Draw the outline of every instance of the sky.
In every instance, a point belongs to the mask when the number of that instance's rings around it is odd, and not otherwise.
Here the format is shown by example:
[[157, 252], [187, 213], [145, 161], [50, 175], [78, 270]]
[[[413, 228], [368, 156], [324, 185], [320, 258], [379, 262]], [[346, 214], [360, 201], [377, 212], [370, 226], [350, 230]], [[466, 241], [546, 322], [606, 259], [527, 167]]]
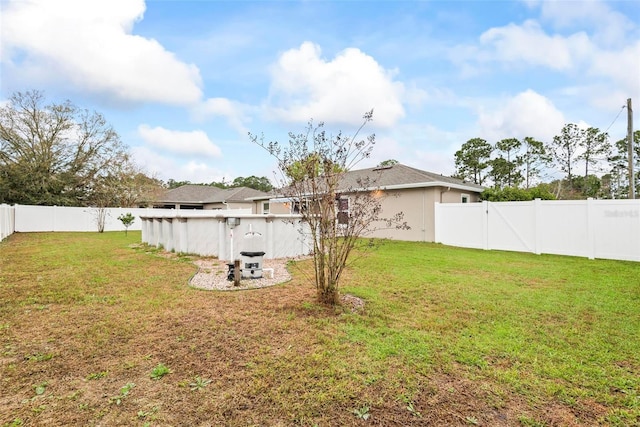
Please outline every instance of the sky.
[[159, 179], [208, 183], [255, 175], [273, 178], [277, 163], [265, 150], [251, 142], [248, 132], [287, 144], [289, 132], [302, 133], [309, 121], [324, 122], [328, 132], [351, 134], [362, 124], [362, 115], [373, 108], [373, 119], [362, 132], [377, 135], [372, 156], [359, 166], [370, 167], [390, 158], [412, 167], [447, 175], [455, 173], [454, 154], [468, 139], [480, 137], [493, 144], [503, 138], [530, 136], [549, 143], [567, 122], [607, 130], [613, 142], [626, 135], [626, 99], [631, 98], [635, 104], [634, 123], [640, 126], [640, 2], [634, 0], [612, 1], [481, 1], [351, 1], [79, 0], [0, 0], [0, 104], [17, 91], [41, 90], [50, 101], [70, 100], [79, 107], [102, 113], [130, 149], [133, 159], [146, 173]]

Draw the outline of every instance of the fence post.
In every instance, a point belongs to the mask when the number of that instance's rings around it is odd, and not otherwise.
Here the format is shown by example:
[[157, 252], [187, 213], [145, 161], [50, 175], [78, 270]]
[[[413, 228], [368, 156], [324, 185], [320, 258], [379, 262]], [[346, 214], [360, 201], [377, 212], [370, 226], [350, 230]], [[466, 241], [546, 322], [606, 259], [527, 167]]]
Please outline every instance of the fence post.
[[274, 251], [275, 253], [274, 246], [274, 234], [273, 230], [274, 224], [273, 226], [274, 215], [269, 215], [265, 217], [266, 241], [266, 249], [269, 257], [275, 258]]
[[169, 217], [163, 218], [163, 223], [162, 225], [164, 229], [164, 245], [165, 251], [172, 252], [170, 251], [175, 251], [174, 240], [173, 238], [174, 234], [174, 225], [173, 218]]
[[541, 233], [540, 220], [541, 200], [540, 198], [536, 198], [533, 205], [534, 213], [533, 211], [534, 243], [534, 253], [538, 255], [542, 254], [541, 253], [540, 244], [540, 237]]
[[173, 230], [174, 246], [177, 253], [187, 253], [187, 223], [185, 218], [175, 217], [173, 220]]
[[[223, 216], [218, 216], [218, 259], [225, 259], [226, 253], [226, 241], [227, 237], [226, 226], [226, 218]], [[233, 259], [230, 259], [229, 262], [233, 262]]]
[[241, 261], [237, 259], [233, 261], [234, 265], [234, 286], [240, 286], [241, 272]]
[[586, 223], [587, 228], [586, 233], [587, 233], [588, 251], [588, 259], [595, 259], [596, 248], [595, 247], [595, 232], [594, 227], [596, 223], [594, 219], [594, 198], [588, 198], [586, 202], [586, 214], [587, 218]]
[[483, 226], [482, 232], [483, 248], [485, 250], [489, 250], [489, 212], [490, 202], [486, 201], [482, 201], [483, 209], [483, 222], [482, 220]]
[[434, 243], [441, 243], [441, 240], [439, 235], [439, 231], [441, 227], [440, 222], [440, 203], [438, 202], [434, 202]]

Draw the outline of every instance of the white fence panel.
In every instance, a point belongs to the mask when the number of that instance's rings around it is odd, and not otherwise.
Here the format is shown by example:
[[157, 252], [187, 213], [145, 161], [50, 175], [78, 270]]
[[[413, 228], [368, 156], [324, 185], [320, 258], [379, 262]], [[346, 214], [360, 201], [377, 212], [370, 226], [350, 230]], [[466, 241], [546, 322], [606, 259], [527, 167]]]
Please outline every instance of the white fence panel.
[[[49, 206], [15, 205], [15, 231], [22, 232], [41, 232], [54, 231], [85, 232], [98, 231], [98, 216], [100, 209], [87, 207], [67, 207]], [[193, 217], [211, 216], [212, 212], [223, 212], [224, 211], [187, 210], [140, 208], [103, 208], [105, 215], [105, 224], [104, 231], [119, 231], [125, 229], [118, 217], [124, 214], [130, 213], [136, 218], [128, 230], [141, 230], [142, 224], [140, 216], [148, 215]], [[242, 214], [251, 213], [250, 209], [225, 210], [224, 212], [235, 214]]]
[[535, 210], [533, 208], [533, 202], [506, 202], [498, 204], [492, 203], [487, 203], [488, 208], [487, 219], [488, 223], [487, 244], [487, 248], [514, 251], [536, 252], [536, 238], [535, 234], [536, 228]]
[[590, 218], [592, 222], [594, 253], [594, 257], [598, 258], [640, 261], [640, 201], [634, 200], [594, 200], [590, 213]]
[[575, 256], [590, 257], [590, 244], [589, 240], [590, 226], [588, 218], [587, 200], [574, 200], [572, 201], [540, 201], [539, 220], [542, 228], [539, 241], [541, 253]]
[[308, 226], [299, 222], [300, 216], [279, 216], [272, 220], [274, 230], [271, 234], [272, 238], [272, 250], [273, 258], [284, 258], [295, 257], [303, 255], [310, 255], [313, 251], [312, 240]]
[[[589, 200], [574, 201], [486, 202], [475, 204], [436, 204], [435, 212], [436, 226], [435, 241], [449, 245], [473, 248], [493, 249], [623, 260], [640, 261], [640, 200]], [[471, 225], [477, 229], [472, 231]]]
[[[297, 221], [300, 216], [282, 215], [255, 215], [249, 214], [239, 215], [229, 211], [219, 211], [219, 213], [211, 213], [207, 216], [197, 215], [178, 218], [165, 216], [149, 215], [142, 217], [142, 241], [150, 245], [161, 247], [167, 250], [216, 257], [227, 260], [240, 259], [240, 252], [265, 252], [265, 258], [275, 258], [294, 257], [311, 253], [307, 234], [302, 232], [305, 227]], [[239, 218], [240, 223], [232, 228], [228, 221], [229, 217]]]
[[15, 207], [5, 204], [0, 204], [0, 241], [4, 240], [5, 238], [14, 233], [15, 229]]
[[457, 246], [481, 249], [487, 249], [487, 222], [485, 212], [487, 208], [486, 202], [481, 203], [468, 204], [456, 203], [445, 203], [447, 204], [436, 203], [435, 208], [435, 241], [445, 243], [453, 246]]

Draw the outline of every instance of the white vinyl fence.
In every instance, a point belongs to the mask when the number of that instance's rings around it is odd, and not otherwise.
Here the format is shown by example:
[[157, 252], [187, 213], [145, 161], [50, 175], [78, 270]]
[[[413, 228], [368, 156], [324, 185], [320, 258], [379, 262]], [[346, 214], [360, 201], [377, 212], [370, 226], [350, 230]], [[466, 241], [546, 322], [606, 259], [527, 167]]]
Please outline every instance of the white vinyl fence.
[[[104, 208], [105, 222], [104, 231], [120, 231], [125, 229], [118, 217], [129, 212], [136, 218], [128, 230], [142, 230], [142, 241], [169, 251], [199, 254], [205, 256], [216, 256], [222, 259], [238, 259], [240, 251], [265, 252], [265, 258], [294, 257], [311, 253], [308, 233], [304, 232], [297, 215], [251, 215], [251, 209], [219, 210], [188, 210], [137, 208]], [[98, 232], [98, 208], [17, 205], [0, 205], [0, 241], [14, 232]], [[239, 218], [239, 224], [231, 228], [227, 220], [228, 217]]]
[[168, 251], [199, 254], [205, 256], [213, 256], [226, 260], [240, 259], [240, 252], [264, 252], [264, 258], [285, 258], [306, 255], [311, 252], [311, 242], [307, 227], [300, 221], [300, 215], [239, 215], [229, 211], [208, 211], [209, 215], [187, 217], [165, 216], [157, 213], [147, 216], [142, 216], [142, 241], [152, 246], [161, 247]]
[[[65, 231], [72, 232], [76, 231], [81, 232], [98, 231], [98, 216], [100, 212], [100, 208], [20, 205], [15, 205], [15, 232], [30, 232]], [[104, 208], [105, 220], [104, 231], [119, 231], [125, 229], [118, 217], [130, 213], [136, 218], [134, 222], [128, 230], [141, 230], [142, 224], [140, 217], [144, 215], [187, 216], [195, 216], [210, 215], [212, 211], [139, 208]], [[238, 213], [248, 213], [251, 209], [241, 209], [232, 211]]]
[[473, 204], [435, 204], [435, 242], [449, 245], [473, 248], [554, 254], [609, 259], [640, 261], [640, 200], [597, 200], [590, 199], [566, 201], [497, 202], [485, 202]]
[[15, 211], [14, 207], [6, 204], [0, 204], [0, 241], [4, 240], [5, 238], [14, 233], [15, 229]]

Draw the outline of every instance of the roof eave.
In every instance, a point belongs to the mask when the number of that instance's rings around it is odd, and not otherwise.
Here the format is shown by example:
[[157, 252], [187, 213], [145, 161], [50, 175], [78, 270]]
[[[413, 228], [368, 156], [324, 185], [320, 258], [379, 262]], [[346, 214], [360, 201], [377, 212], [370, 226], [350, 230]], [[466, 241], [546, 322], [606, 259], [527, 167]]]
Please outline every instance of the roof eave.
[[481, 193], [485, 188], [480, 188], [463, 184], [455, 183], [451, 183], [440, 181], [434, 182], [424, 182], [416, 183], [400, 184], [383, 186], [365, 189], [366, 190], [370, 191], [378, 189], [383, 190], [411, 189], [416, 188], [435, 187], [439, 187], [456, 188], [454, 189]]

